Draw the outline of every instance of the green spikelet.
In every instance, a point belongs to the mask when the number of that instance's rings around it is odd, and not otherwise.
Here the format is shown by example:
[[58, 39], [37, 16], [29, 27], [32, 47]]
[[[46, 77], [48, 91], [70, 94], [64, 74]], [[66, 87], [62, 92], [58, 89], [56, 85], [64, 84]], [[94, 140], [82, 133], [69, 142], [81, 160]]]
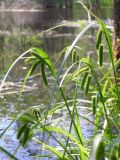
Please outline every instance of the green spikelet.
[[17, 133], [17, 139], [20, 139], [27, 125], [28, 124], [23, 124], [25, 125], [20, 126]]
[[95, 116], [96, 112], [97, 104], [97, 100], [96, 96], [93, 96], [92, 99], [92, 105], [93, 113]]
[[88, 70], [84, 75], [84, 76], [81, 83], [81, 88], [83, 91], [84, 86], [86, 82], [86, 80], [88, 76]]
[[77, 64], [79, 65], [80, 58], [81, 57], [77, 56]]
[[102, 67], [103, 63], [103, 44], [100, 44], [98, 54], [98, 58], [99, 66]]
[[76, 52], [75, 49], [72, 53], [72, 62], [74, 62], [75, 64], [76, 60]]
[[34, 115], [37, 120], [41, 117], [41, 115], [40, 110], [36, 109], [33, 111], [33, 113]]
[[28, 127], [26, 127], [24, 131], [23, 137], [22, 140], [22, 146], [24, 147], [26, 144], [29, 138], [30, 128]]
[[31, 68], [30, 75], [32, 75], [35, 70], [40, 62], [41, 61], [38, 61], [34, 63]]
[[38, 120], [39, 116], [38, 118], [37, 111], [37, 110], [36, 108], [33, 112], [34, 115], [37, 120]]
[[85, 95], [87, 95], [89, 90], [89, 87], [91, 79], [91, 75], [89, 75], [86, 81], [86, 82]]
[[102, 38], [102, 30], [100, 29], [97, 34], [96, 45], [96, 49], [99, 49], [99, 45], [101, 44]]

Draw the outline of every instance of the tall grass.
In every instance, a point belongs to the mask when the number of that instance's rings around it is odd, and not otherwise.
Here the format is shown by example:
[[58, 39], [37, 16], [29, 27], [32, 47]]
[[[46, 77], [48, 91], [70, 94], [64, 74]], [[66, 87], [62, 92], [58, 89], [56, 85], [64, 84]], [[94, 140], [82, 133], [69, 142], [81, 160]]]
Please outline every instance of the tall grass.
[[[41, 73], [43, 81], [47, 88], [49, 86], [48, 71], [52, 78], [55, 84], [50, 98], [48, 106], [45, 106], [45, 110], [41, 113], [40, 106], [33, 107], [25, 111], [18, 116], [15, 121], [19, 122], [20, 126], [17, 131], [17, 137], [22, 147], [26, 146], [30, 140], [34, 140], [37, 144], [41, 146], [41, 150], [44, 149], [49, 151], [52, 153], [49, 155], [42, 155], [38, 153], [37, 157], [54, 157], [58, 159], [69, 160], [88, 160], [98, 160], [105, 159], [111, 160], [120, 158], [120, 154], [119, 150], [120, 144], [120, 115], [120, 95], [119, 79], [116, 74], [116, 69], [120, 62], [115, 63], [113, 57], [113, 53], [112, 42], [109, 31], [107, 29], [104, 23], [97, 19], [98, 23], [94, 22], [88, 23], [85, 27], [78, 35], [73, 42], [69, 47], [65, 49], [64, 57], [62, 62], [58, 70], [56, 70], [49, 56], [42, 49], [38, 48], [33, 48], [29, 50], [30, 55], [26, 60], [30, 68], [26, 76], [23, 85], [23, 89], [28, 77], [33, 74], [37, 67], [41, 68]], [[95, 59], [87, 58], [86, 57], [80, 58], [79, 54], [80, 50], [75, 50], [80, 47], [75, 45], [86, 32], [90, 28], [96, 24], [99, 29], [96, 40], [96, 53], [98, 60], [97, 64]], [[87, 120], [91, 125], [94, 129], [91, 137], [85, 137], [81, 125], [82, 119]], [[106, 66], [104, 58], [104, 50], [106, 47], [108, 50], [108, 55], [110, 63], [109, 67], [105, 70]], [[87, 116], [81, 114], [80, 110], [87, 107], [92, 115], [93, 121]], [[0, 149], [7, 154], [10, 158], [17, 159], [8, 152], [0, 147]], [[70, 92], [72, 96], [68, 98], [67, 90], [71, 84], [72, 88]], [[79, 91], [83, 91], [85, 99], [79, 99]], [[51, 138], [54, 142], [55, 146], [48, 143]], [[55, 92], [61, 96], [58, 102]], [[81, 101], [88, 105], [84, 106], [79, 105]], [[55, 117], [56, 114], [60, 115], [63, 110], [62, 114], [59, 118]], [[68, 61], [72, 61], [69, 66], [66, 65]], [[90, 144], [93, 140], [93, 146]], [[13, 65], [8, 72], [8, 73], [14, 65], [14, 62]], [[47, 135], [47, 143], [45, 138]], [[15, 63], [20, 59], [18, 58]], [[26, 54], [29, 52], [24, 52]], [[3, 83], [6, 78], [3, 80]]]

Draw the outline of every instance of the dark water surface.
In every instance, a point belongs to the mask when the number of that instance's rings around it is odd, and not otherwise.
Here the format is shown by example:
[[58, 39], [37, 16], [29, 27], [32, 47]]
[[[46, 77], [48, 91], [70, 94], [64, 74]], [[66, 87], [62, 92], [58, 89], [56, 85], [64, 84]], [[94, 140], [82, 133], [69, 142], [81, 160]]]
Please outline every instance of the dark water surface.
[[[4, 76], [6, 71], [16, 58], [22, 54], [25, 51], [31, 47], [40, 47], [47, 52], [54, 61], [55, 66], [59, 66], [60, 61], [56, 61], [56, 55], [64, 48], [71, 44], [75, 37], [80, 32], [82, 28], [78, 25], [68, 25], [50, 31], [42, 34], [39, 33], [52, 27], [64, 23], [68, 23], [74, 21], [79, 21], [80, 24], [84, 24], [87, 19], [87, 15], [82, 8], [66, 9], [54, 9], [56, 8], [37, 12], [0, 12], [0, 65], [1, 81]], [[44, 86], [41, 79], [39, 74], [36, 78], [30, 78], [27, 83], [26, 90], [19, 99], [19, 92], [25, 75], [27, 71], [27, 66], [23, 62], [25, 61], [20, 60], [15, 66], [8, 76], [7, 80], [4, 85], [4, 90], [1, 96], [0, 101], [0, 131], [2, 132], [6, 127], [9, 123], [9, 117], [16, 115], [20, 112], [30, 107], [39, 105], [43, 106], [48, 104], [48, 100], [51, 94], [51, 89], [53, 85], [53, 81], [54, 80], [50, 79], [50, 85], [49, 90]], [[93, 46], [95, 41], [96, 30], [93, 28], [91, 28], [80, 41], [80, 45], [87, 53], [81, 53], [81, 57], [87, 55], [85, 56], [89, 56], [94, 50], [95, 46]], [[13, 153], [18, 144], [16, 137], [14, 133], [16, 126], [15, 124], [6, 134], [0, 141], [0, 145], [3, 146], [8, 150]], [[21, 160], [34, 160], [33, 155], [35, 155], [39, 150], [36, 145], [32, 143], [25, 149], [20, 149], [16, 156]], [[112, 13], [112, 9], [102, 8], [102, 12], [97, 13], [99, 17], [103, 18], [108, 24], [111, 23]], [[4, 154], [0, 153], [0, 159], [7, 160], [8, 158]], [[83, 126], [84, 135], [89, 136], [90, 134], [90, 130], [85, 130]], [[82, 126], [89, 125], [85, 122], [83, 122]], [[85, 111], [81, 111], [81, 113], [85, 114]], [[80, 99], [83, 97], [79, 97]]]

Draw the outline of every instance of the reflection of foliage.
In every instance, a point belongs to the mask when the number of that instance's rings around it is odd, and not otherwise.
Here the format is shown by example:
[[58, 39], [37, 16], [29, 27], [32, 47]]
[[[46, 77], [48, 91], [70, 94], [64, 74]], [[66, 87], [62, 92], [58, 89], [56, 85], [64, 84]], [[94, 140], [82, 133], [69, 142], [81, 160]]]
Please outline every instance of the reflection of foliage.
[[[17, 29], [15, 30], [14, 31], [13, 36], [10, 32], [0, 36], [0, 55], [1, 59], [0, 57], [1, 65], [2, 65], [1, 68], [4, 69], [6, 68], [6, 66], [10, 65], [16, 57], [17, 57], [23, 52], [27, 49], [33, 46], [40, 47], [42, 43], [42, 40], [38, 38], [33, 38], [32, 40], [33, 35], [31, 31], [31, 35], [29, 30], [24, 31], [24, 33], [22, 33]], [[4, 65], [3, 67], [3, 62], [5, 62]]]
[[113, 2], [113, 0], [100, 0], [102, 1], [96, 0], [79, 0], [76, 2], [82, 1], [87, 5], [89, 5], [94, 4], [92, 5], [100, 3], [98, 4], [102, 5], [107, 5], [108, 6], [112, 4]]

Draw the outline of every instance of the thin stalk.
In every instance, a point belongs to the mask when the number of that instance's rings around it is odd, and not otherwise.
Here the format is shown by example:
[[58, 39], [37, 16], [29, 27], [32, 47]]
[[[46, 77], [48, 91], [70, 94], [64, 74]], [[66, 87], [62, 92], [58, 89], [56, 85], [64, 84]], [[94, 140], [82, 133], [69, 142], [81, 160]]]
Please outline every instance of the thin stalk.
[[[69, 140], [69, 136], [66, 141], [66, 147], [65, 145], [66, 150], [64, 150], [63, 157], [64, 158], [68, 145]], [[71, 133], [72, 127], [72, 123], [73, 125], [72, 121], [72, 119], [70, 123], [69, 133]]]
[[[97, 84], [100, 96], [101, 103], [102, 103], [105, 114], [105, 117], [107, 121], [109, 128], [110, 134], [111, 140], [112, 138], [112, 130], [110, 125], [108, 116], [106, 107], [104, 101], [104, 100], [101, 89], [100, 85], [95, 75], [94, 77], [95, 79]], [[94, 72], [93, 73], [94, 75]]]
[[[44, 130], [58, 143], [65, 151], [70, 157], [74, 160], [74, 158], [68, 151], [64, 145], [58, 140], [57, 139], [52, 133], [45, 128], [45, 126], [40, 123], [39, 123], [43, 129]], [[64, 154], [63, 158], [65, 156]]]
[[7, 156], [13, 160], [18, 160], [18, 158], [17, 158], [8, 151], [2, 147], [0, 145], [0, 150], [6, 154]]
[[78, 131], [77, 128], [77, 127], [72, 117], [73, 117], [68, 104], [65, 96], [61, 87], [59, 89], [60, 91], [66, 106], [69, 114], [71, 118], [73, 124], [78, 136], [80, 143], [84, 146]]
[[[95, 22], [92, 22], [86, 26], [78, 35], [73, 42], [67, 51], [66, 50], [65, 56], [61, 65], [59, 69], [55, 84], [53, 89], [52, 92], [49, 103], [48, 104], [48, 109], [52, 108], [51, 107], [51, 105], [54, 95], [54, 93], [56, 89], [57, 84], [59, 84], [59, 79], [64, 66], [68, 58], [74, 47], [78, 41], [86, 32], [90, 27], [96, 24]], [[47, 113], [46, 112], [46, 116], [44, 124], [45, 125], [47, 117]], [[43, 138], [41, 139], [44, 139], [44, 130], [43, 133]], [[60, 89], [61, 91], [61, 86]], [[76, 128], [77, 130], [77, 127]]]
[[[73, 107], [74, 105], [72, 113], [72, 118], [70, 124], [69, 133], [71, 133], [73, 123], [74, 119], [74, 113], [76, 105], [76, 91], [78, 86], [76, 86], [74, 97]], [[66, 143], [66, 150], [68, 145], [69, 139], [69, 138], [68, 136]], [[65, 152], [64, 150], [64, 154], [65, 156]]]
[[[78, 83], [76, 84], [75, 92], [74, 92], [74, 101], [73, 101], [73, 105], [74, 105], [74, 111], [73, 111], [73, 114], [75, 114], [75, 116], [73, 115], [73, 118], [75, 117], [76, 120], [76, 125], [77, 125], [77, 132], [75, 127], [75, 132], [76, 132], [78, 140], [80, 136], [80, 139], [81, 139], [82, 143], [83, 144], [83, 136], [81, 130], [80, 122], [78, 122], [79, 120], [78, 119], [79, 117], [78, 117], [77, 107], [76, 107], [76, 102], [77, 102], [77, 93], [78, 93]], [[80, 151], [80, 158], [81, 160], [85, 160], [85, 157], [84, 154], [82, 153], [82, 151]], [[80, 77], [78, 78], [79, 79]], [[74, 122], [74, 119], [73, 119]], [[74, 112], [75, 111], [75, 113]], [[78, 133], [77, 133], [78, 132]], [[83, 145], [84, 146], [84, 145]]]

